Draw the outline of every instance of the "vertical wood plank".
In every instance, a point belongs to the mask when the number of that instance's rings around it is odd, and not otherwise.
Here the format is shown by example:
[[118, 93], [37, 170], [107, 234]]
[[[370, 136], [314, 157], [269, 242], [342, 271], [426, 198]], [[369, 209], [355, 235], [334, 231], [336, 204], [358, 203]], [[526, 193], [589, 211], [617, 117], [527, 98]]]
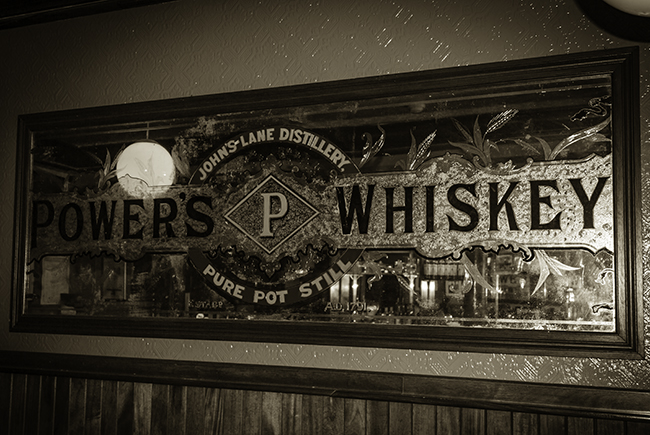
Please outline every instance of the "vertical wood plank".
[[40, 389], [41, 379], [40, 375], [27, 375], [26, 380], [25, 413], [24, 434], [34, 434], [38, 433], [39, 420], [40, 414]]
[[117, 381], [104, 380], [102, 382], [101, 421], [101, 435], [120, 435], [117, 430], [117, 404], [118, 400], [117, 385]]
[[393, 435], [412, 434], [412, 405], [409, 403], [395, 402], [391, 402], [389, 406], [389, 434]]
[[537, 435], [539, 427], [539, 418], [538, 414], [516, 412], [512, 412], [512, 431], [513, 435]]
[[389, 423], [391, 416], [389, 409], [389, 402], [385, 401], [368, 400], [366, 403], [366, 435], [388, 435], [389, 431]]
[[134, 395], [133, 394], [134, 402], [134, 429], [136, 434], [143, 435], [151, 435], [151, 417], [152, 405], [151, 401], [152, 397], [152, 383], [134, 383], [133, 387]]
[[555, 415], [500, 411], [380, 401], [254, 391], [246, 391], [95, 380], [88, 379], [0, 373], [0, 433], [23, 434], [91, 434], [116, 435], [121, 433], [192, 435], [219, 433], [231, 435], [248, 434], [318, 435], [331, 434], [361, 435], [410, 434], [507, 434], [552, 434], [587, 435], [622, 434], [631, 435], [650, 434], [650, 423], [632, 421], [570, 417]]
[[70, 395], [69, 426], [68, 433], [71, 435], [84, 435], [84, 429], [86, 406], [86, 379], [76, 378], [72, 378], [70, 386]]
[[321, 412], [323, 413], [322, 418], [322, 435], [339, 435], [344, 433], [345, 422], [344, 399], [335, 397], [323, 397]]
[[68, 434], [69, 424], [71, 384], [71, 379], [67, 377], [58, 377], [56, 380], [55, 396], [54, 428], [54, 434]]
[[204, 424], [204, 433], [210, 435], [219, 433], [220, 424], [223, 422], [223, 409], [221, 405], [220, 389], [216, 388], [207, 388], [205, 393], [204, 414], [205, 423]]
[[512, 415], [510, 412], [506, 411], [486, 410], [486, 435], [512, 435]]
[[262, 416], [261, 408], [262, 404], [262, 392], [258, 391], [244, 391], [243, 396], [243, 413], [244, 423], [242, 427], [242, 434], [251, 435], [257, 435], [261, 434]]
[[[225, 435], [234, 434], [241, 434], [243, 430], [243, 390], [238, 390], [224, 389], [222, 392], [222, 399], [225, 419], [224, 417], [221, 434]], [[186, 435], [192, 435], [189, 431]]]
[[91, 379], [86, 380], [86, 405], [84, 423], [84, 430], [87, 435], [99, 434], [101, 431], [101, 418], [102, 396], [102, 384], [101, 380]]
[[461, 408], [457, 407], [439, 406], [437, 408], [437, 434], [454, 435], [460, 435], [460, 420]]
[[567, 435], [594, 435], [594, 419], [590, 418], [567, 417]]
[[170, 396], [169, 400], [170, 406], [168, 420], [169, 427], [168, 428], [168, 433], [176, 435], [185, 435], [187, 403], [186, 402], [186, 387], [182, 386], [174, 385], [170, 387]]
[[436, 433], [437, 407], [433, 405], [417, 404], [413, 404], [413, 415], [412, 419], [413, 435], [435, 435]]
[[41, 380], [40, 408], [39, 411], [39, 422], [38, 435], [54, 435], [54, 423], [56, 382], [56, 378], [53, 376], [43, 376]]
[[302, 428], [302, 396], [298, 394], [282, 394], [282, 435], [301, 435], [302, 433], [301, 426]]
[[280, 393], [268, 392], [262, 392], [262, 405], [261, 428], [263, 434], [278, 435], [282, 433], [282, 398]]
[[323, 408], [323, 404], [325, 399], [323, 396], [311, 395], [304, 395], [302, 398], [302, 434], [307, 435], [323, 435], [323, 417], [324, 413]]
[[365, 419], [366, 415], [366, 411], [365, 407], [366, 401], [359, 399], [344, 399], [344, 433], [347, 435], [366, 435], [366, 423]]
[[566, 417], [562, 416], [541, 414], [539, 417], [539, 435], [547, 435], [564, 434], [567, 430]]
[[204, 429], [205, 419], [203, 413], [205, 401], [206, 388], [200, 387], [187, 387], [186, 397], [187, 403], [186, 426], [185, 434], [198, 435], [204, 435]]
[[23, 374], [16, 374], [14, 373], [12, 377], [11, 399], [10, 408], [10, 428], [9, 433], [19, 435], [24, 433], [25, 413], [26, 387], [27, 377]]
[[461, 432], [464, 434], [472, 434], [481, 435], [485, 434], [486, 426], [486, 415], [485, 410], [472, 408], [461, 408]]
[[630, 422], [632, 421], [626, 423], [626, 435], [645, 435], [650, 434], [650, 422]]
[[168, 427], [169, 403], [169, 385], [157, 384], [152, 384], [151, 391], [151, 435], [166, 435]]
[[134, 433], [134, 422], [135, 418], [134, 401], [134, 382], [117, 382], [117, 435]]
[[10, 421], [10, 414], [12, 374], [8, 373], [0, 372], [0, 433], [9, 433]]
[[625, 434], [625, 422], [620, 420], [595, 419], [595, 435], [600, 435]]

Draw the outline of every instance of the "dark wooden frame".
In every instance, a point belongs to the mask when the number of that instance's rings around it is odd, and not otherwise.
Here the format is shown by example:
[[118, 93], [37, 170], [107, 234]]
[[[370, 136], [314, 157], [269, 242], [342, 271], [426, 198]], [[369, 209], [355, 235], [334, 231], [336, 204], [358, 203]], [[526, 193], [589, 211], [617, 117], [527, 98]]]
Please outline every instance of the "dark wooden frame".
[[[640, 169], [638, 48], [628, 48], [501, 63], [339, 81], [235, 93], [21, 116], [19, 120], [13, 277], [12, 331], [21, 332], [65, 334], [88, 333], [99, 335], [271, 342], [461, 351], [627, 358], [640, 358], [644, 355], [640, 236], [641, 230], [639, 173]], [[316, 99], [322, 103], [375, 97], [378, 88], [383, 96], [400, 95], [425, 89], [469, 89], [477, 83], [489, 85], [547, 79], [551, 77], [578, 77], [596, 74], [612, 74], [613, 142], [624, 146], [614, 147], [614, 174], [616, 269], [624, 272], [617, 275], [616, 332], [612, 333], [471, 329], [440, 327], [388, 326], [331, 324], [327, 326], [263, 321], [249, 322], [225, 320], [198, 323], [189, 319], [120, 318], [119, 322], [109, 319], [30, 315], [24, 314], [19, 283], [24, 268], [26, 224], [22, 218], [27, 210], [28, 162], [33, 133], [48, 129], [121, 122], [144, 122], [157, 116], [194, 117], [202, 116], [208, 109], [213, 113], [263, 107], [274, 108], [308, 104]]]
[[22, 3], [8, 3], [0, 7], [0, 29], [7, 29], [67, 19], [141, 6], [146, 6], [175, 0], [39, 0]]
[[630, 421], [650, 421], [650, 411], [647, 404], [650, 400], [650, 392], [642, 390], [547, 384], [506, 381], [377, 372], [218, 363], [70, 355], [24, 352], [0, 352], [0, 372], [6, 372], [136, 382], [275, 392], [422, 404], [490, 409], [505, 411], [555, 414], [568, 416], [613, 419], [624, 419]]

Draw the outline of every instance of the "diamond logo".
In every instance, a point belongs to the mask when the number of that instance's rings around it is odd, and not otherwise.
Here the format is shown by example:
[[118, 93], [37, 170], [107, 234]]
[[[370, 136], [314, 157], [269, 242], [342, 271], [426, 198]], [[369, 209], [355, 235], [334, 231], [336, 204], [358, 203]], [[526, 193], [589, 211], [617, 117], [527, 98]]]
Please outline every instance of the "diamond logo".
[[315, 218], [320, 213], [317, 209], [275, 177], [270, 174], [265, 180], [227, 212], [224, 217], [268, 254], [272, 253]]

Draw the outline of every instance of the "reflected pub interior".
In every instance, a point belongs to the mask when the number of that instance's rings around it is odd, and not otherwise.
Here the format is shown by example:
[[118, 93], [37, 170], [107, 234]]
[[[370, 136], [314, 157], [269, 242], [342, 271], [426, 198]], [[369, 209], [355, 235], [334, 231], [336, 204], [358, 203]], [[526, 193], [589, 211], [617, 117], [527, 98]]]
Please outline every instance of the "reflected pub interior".
[[650, 6], [639, 0], [410, 0], [344, 1], [54, 0], [0, 7], [0, 50], [3, 60], [0, 114], [1, 178], [0, 253], [0, 434], [300, 434], [304, 435], [473, 434], [650, 434], [650, 231], [650, 152]]

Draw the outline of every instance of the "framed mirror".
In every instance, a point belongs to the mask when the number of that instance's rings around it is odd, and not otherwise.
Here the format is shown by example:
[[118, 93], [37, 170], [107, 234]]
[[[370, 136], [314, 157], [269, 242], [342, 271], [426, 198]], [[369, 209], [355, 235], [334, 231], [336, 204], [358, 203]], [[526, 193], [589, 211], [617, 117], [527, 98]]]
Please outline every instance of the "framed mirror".
[[25, 115], [19, 119], [12, 330], [39, 333], [117, 335], [562, 355], [593, 355], [638, 358], [643, 351], [640, 269], [638, 63], [635, 48], [509, 62], [125, 105]]

